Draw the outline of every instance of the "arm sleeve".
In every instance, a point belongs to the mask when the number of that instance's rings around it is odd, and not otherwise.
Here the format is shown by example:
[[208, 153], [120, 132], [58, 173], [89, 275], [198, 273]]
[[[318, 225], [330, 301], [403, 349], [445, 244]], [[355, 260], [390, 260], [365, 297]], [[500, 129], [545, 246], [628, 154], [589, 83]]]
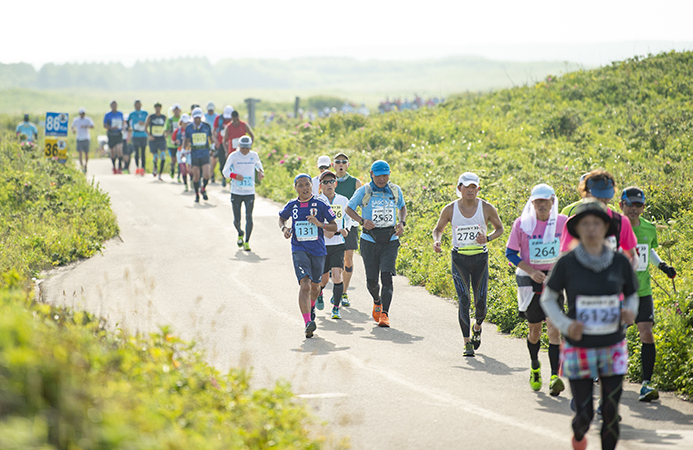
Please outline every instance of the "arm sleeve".
[[236, 174], [232, 173], [232, 169], [233, 163], [232, 158], [229, 156], [226, 161], [226, 162], [222, 171], [223, 176], [227, 178], [234, 179], [236, 179]]
[[625, 298], [622, 304], [623, 309], [628, 309], [632, 311], [633, 313], [637, 315], [639, 307], [639, 298], [637, 294], [638, 293], [633, 293]]
[[547, 287], [541, 295], [541, 306], [544, 312], [552, 322], [564, 335], [568, 335], [568, 330], [572, 321], [561, 309], [558, 303], [559, 293]]
[[522, 260], [519, 255], [519, 251], [507, 247], [506, 250], [505, 255], [508, 260], [509, 261], [516, 266], [520, 265], [519, 264]]
[[653, 247], [651, 250], [650, 248], [650, 263], [656, 266], [658, 266], [663, 262], [662, 260], [657, 253]]

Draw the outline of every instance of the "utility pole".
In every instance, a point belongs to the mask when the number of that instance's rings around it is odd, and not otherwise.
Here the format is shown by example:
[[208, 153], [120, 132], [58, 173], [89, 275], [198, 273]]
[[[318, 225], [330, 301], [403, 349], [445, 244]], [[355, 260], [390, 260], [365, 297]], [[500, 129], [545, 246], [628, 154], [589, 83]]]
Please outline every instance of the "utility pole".
[[298, 97], [295, 97], [294, 111], [294, 117], [297, 118], [299, 117], [299, 111], [300, 97], [296, 96]]
[[244, 100], [247, 105], [248, 109], [248, 122], [251, 127], [254, 128], [256, 124], [255, 115], [255, 104], [261, 102], [261, 99], [248, 98]]

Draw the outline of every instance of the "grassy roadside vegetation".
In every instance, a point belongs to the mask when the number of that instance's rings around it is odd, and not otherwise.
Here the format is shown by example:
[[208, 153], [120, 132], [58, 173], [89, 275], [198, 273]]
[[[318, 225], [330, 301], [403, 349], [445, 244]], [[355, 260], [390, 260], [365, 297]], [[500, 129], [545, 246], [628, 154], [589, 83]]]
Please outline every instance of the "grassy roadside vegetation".
[[[659, 229], [660, 255], [679, 271], [675, 286], [655, 268], [651, 268], [655, 293], [657, 358], [654, 381], [660, 389], [675, 391], [689, 398], [693, 393], [693, 212], [693, 162], [691, 158], [693, 122], [693, 82], [690, 78], [693, 52], [671, 53], [621, 61], [600, 69], [568, 73], [559, 77], [549, 76], [534, 85], [481, 94], [458, 95], [439, 108], [364, 118], [356, 115], [336, 116], [310, 123], [298, 123], [288, 128], [275, 127], [257, 132], [257, 146], [268, 173], [259, 193], [282, 202], [294, 195], [291, 178], [299, 171], [316, 172], [315, 163], [318, 154], [334, 155], [336, 149], [346, 149], [352, 160], [351, 172], [365, 180], [372, 160], [385, 159], [393, 166], [392, 181], [403, 187], [410, 217], [398, 260], [398, 271], [436, 295], [454, 297], [448, 257], [434, 254], [430, 234], [443, 205], [455, 199], [455, 184], [460, 173], [471, 170], [482, 176], [482, 196], [497, 207], [507, 231], [504, 237], [490, 245], [491, 280], [488, 318], [506, 332], [524, 336], [527, 326], [517, 318], [514, 274], [503, 254], [512, 221], [519, 216], [533, 185], [544, 181], [555, 187], [561, 207], [578, 199], [577, 182], [581, 174], [598, 167], [612, 171], [621, 188], [637, 184], [645, 190], [649, 202], [644, 216], [655, 221]], [[641, 375], [636, 330], [632, 327], [628, 335], [631, 348], [630, 378], [637, 381]], [[443, 247], [450, 248], [449, 234]]]
[[296, 402], [288, 385], [280, 382], [270, 389], [252, 390], [249, 386], [250, 374], [242, 369], [222, 374], [204, 362], [204, 354], [191, 344], [178, 339], [165, 327], [150, 335], [130, 335], [118, 328], [114, 331], [98, 318], [90, 314], [37, 302], [28, 279], [44, 269], [93, 255], [100, 250], [103, 241], [117, 234], [118, 229], [108, 196], [71, 166], [44, 159], [38, 149], [27, 151], [14, 141], [14, 136], [5, 134], [0, 141], [0, 294], [0, 449], [138, 449], [321, 448], [321, 441], [309, 435], [308, 427], [313, 423], [304, 407]]

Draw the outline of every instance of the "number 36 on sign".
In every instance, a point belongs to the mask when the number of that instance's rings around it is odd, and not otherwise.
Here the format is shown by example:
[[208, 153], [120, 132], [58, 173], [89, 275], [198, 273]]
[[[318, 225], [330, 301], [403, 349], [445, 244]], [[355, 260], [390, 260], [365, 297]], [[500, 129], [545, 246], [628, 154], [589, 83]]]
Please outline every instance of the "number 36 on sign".
[[67, 160], [67, 143], [65, 138], [47, 136], [45, 139], [44, 150], [44, 156], [48, 158], [55, 158], [61, 160]]

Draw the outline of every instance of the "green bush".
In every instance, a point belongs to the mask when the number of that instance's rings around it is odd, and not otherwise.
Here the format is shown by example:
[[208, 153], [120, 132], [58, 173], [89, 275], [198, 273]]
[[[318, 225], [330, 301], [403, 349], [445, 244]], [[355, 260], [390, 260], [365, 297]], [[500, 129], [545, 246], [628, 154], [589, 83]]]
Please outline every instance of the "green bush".
[[[659, 354], [654, 374], [679, 373], [674, 380], [654, 379], [663, 388], [691, 393], [691, 356], [687, 352], [693, 329], [664, 321], [666, 309], [693, 292], [693, 279], [688, 268], [693, 255], [693, 230], [686, 228], [693, 220], [690, 209], [693, 202], [692, 152], [693, 108], [692, 52], [671, 53], [635, 58], [595, 70], [572, 72], [560, 77], [548, 77], [537, 84], [483, 94], [460, 94], [436, 108], [372, 116], [338, 115], [319, 120], [304, 129], [263, 128], [258, 148], [303, 156], [309, 170], [315, 172], [313, 161], [320, 154], [334, 155], [336, 149], [345, 149], [350, 156], [350, 172], [368, 182], [368, 168], [375, 159], [386, 159], [392, 167], [392, 181], [402, 186], [410, 215], [398, 260], [398, 271], [435, 294], [452, 297], [454, 290], [449, 272], [449, 257], [433, 254], [430, 232], [443, 205], [455, 199], [454, 186], [460, 173], [471, 170], [481, 175], [482, 197], [496, 206], [507, 231], [503, 239], [489, 245], [491, 281], [489, 303], [489, 319], [498, 323], [503, 330], [522, 336], [525, 328], [517, 316], [513, 275], [503, 254], [512, 221], [519, 216], [533, 185], [544, 182], [554, 186], [562, 207], [578, 199], [577, 182], [581, 174], [599, 167], [612, 171], [621, 188], [634, 184], [644, 188], [648, 201], [644, 217], [665, 226], [659, 241], [672, 243], [670, 247], [659, 252], [679, 270], [676, 296], [664, 277], [653, 268], [658, 318], [656, 332], [667, 337], [657, 342]], [[276, 160], [266, 160], [267, 181], [258, 192], [282, 202], [294, 195], [286, 170], [275, 170]], [[637, 358], [632, 358], [631, 376], [638, 379]], [[450, 240], [445, 240], [444, 249], [450, 249]], [[678, 371], [670, 370], [668, 364], [675, 365]]]

